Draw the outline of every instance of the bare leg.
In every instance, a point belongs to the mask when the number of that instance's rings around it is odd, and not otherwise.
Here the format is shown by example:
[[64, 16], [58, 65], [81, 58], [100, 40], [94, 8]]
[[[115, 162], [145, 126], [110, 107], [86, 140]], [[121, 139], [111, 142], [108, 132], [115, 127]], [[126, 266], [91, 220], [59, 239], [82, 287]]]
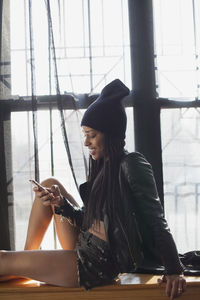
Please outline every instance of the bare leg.
[[[54, 209], [53, 206], [44, 206], [41, 202], [36, 196], [33, 204], [30, 216], [25, 246], [25, 250], [39, 249], [41, 243], [45, 233], [48, 227], [53, 215], [54, 215], [54, 218], [56, 229], [60, 243], [63, 249], [69, 250], [73, 250], [75, 247], [78, 235], [78, 230], [67, 222], [65, 219], [64, 222], [60, 222], [60, 217], [54, 214]], [[42, 182], [41, 184], [46, 187], [50, 187], [55, 184], [59, 186], [62, 195], [67, 197], [68, 193], [60, 182], [53, 178], [49, 178]], [[74, 203], [72, 204], [78, 205], [72, 197], [67, 199]]]
[[75, 251], [59, 250], [45, 251], [39, 250], [34, 251], [23, 251], [19, 252], [5, 251], [0, 251], [0, 275], [13, 275], [30, 278], [50, 284], [55, 285], [69, 287], [78, 287], [79, 285], [78, 281], [77, 262], [77, 255]]

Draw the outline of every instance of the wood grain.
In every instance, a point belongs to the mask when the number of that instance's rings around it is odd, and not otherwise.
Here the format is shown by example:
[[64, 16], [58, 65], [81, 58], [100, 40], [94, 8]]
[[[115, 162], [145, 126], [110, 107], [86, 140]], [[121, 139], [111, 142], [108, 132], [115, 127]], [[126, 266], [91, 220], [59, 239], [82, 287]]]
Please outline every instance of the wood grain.
[[[158, 276], [143, 274], [124, 274], [120, 277], [120, 281], [115, 284], [101, 287], [93, 288], [92, 290], [86, 291], [82, 288], [66, 288], [48, 285], [36, 281], [25, 279], [12, 280], [7, 282], [0, 283], [0, 300], [26, 300], [24, 299], [31, 300], [65, 300], [94, 300], [131, 300], [135, 299], [140, 300], [160, 300], [169, 299], [165, 294], [165, 285], [158, 286], [157, 283]], [[195, 300], [200, 299], [200, 277], [186, 277], [187, 281], [187, 291], [179, 298], [182, 300], [190, 299]]]

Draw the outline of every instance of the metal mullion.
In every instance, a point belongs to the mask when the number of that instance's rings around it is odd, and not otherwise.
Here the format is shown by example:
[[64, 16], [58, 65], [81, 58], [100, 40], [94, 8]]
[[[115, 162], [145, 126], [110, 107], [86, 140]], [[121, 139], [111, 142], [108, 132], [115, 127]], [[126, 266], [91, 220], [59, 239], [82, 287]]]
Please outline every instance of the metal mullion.
[[123, 14], [124, 12], [123, 1], [121, 0], [121, 7], [122, 23], [122, 41], [123, 57], [123, 68], [124, 74], [123, 78], [124, 76], [124, 81], [126, 81], [125, 76], [126, 73], [125, 70], [126, 72], [125, 67], [125, 50], [124, 35], [124, 19]]
[[104, 20], [104, 0], [102, 0], [101, 4], [102, 6], [102, 13], [101, 11], [102, 19], [102, 41], [103, 43], [102, 42], [103, 46], [102, 44], [103, 48], [103, 56], [105, 56], [105, 35]]
[[84, 5], [84, 0], [82, 0], [82, 23], [83, 27], [82, 25], [83, 29], [83, 56], [86, 57], [86, 40], [85, 25], [85, 20]]
[[197, 89], [197, 93], [196, 100], [198, 100], [199, 94], [199, 89], [200, 87], [198, 83], [199, 66], [198, 65], [199, 59], [197, 43], [197, 30], [196, 21], [195, 4], [195, 0], [192, 0], [192, 7], [193, 19], [193, 23], [194, 39], [195, 54], [196, 70], [196, 77]]
[[3, 20], [2, 22], [3, 16], [3, 1], [0, 1], [0, 59], [1, 57], [2, 40], [2, 30], [3, 32], [2, 28]]
[[92, 93], [93, 90], [93, 73], [92, 58], [92, 48], [91, 33], [91, 25], [90, 10], [90, 0], [88, 0], [88, 27], [89, 43], [89, 55], [90, 71], [90, 87]]
[[[63, 101], [63, 109], [70, 109], [72, 110], [77, 109], [85, 109], [94, 101], [95, 101], [99, 94], [97, 94], [90, 96], [90, 94], [79, 94], [75, 95], [75, 99], [72, 95], [62, 95]], [[22, 97], [18, 100], [11, 99], [7, 100], [0, 100], [0, 109], [5, 107], [7, 111], [13, 111], [11, 112], [20, 111], [32, 111], [31, 101], [31, 97], [27, 96]], [[200, 107], [200, 101], [176, 101], [170, 100], [166, 98], [159, 98], [154, 100], [153, 105], [162, 108], [160, 109], [179, 108], [195, 108]], [[57, 100], [56, 95], [48, 95], [44, 96], [37, 96], [37, 106], [38, 110], [49, 110], [49, 103], [51, 102], [52, 108], [57, 108]], [[131, 94], [132, 95], [128, 96], [124, 102], [125, 107], [135, 107], [134, 99], [135, 95]]]
[[28, 64], [27, 66], [28, 58], [28, 54], [27, 39], [28, 34], [27, 33], [27, 13], [26, 13], [27, 11], [26, 0], [24, 0], [24, 22], [25, 38], [25, 60], [26, 64], [25, 62], [26, 74], [26, 91], [27, 95], [29, 94], [28, 85]]
[[[61, 95], [63, 103], [63, 109], [70, 110], [79, 109], [85, 109], [94, 101], [95, 101], [99, 94], [92, 95], [88, 94], [78, 94], [74, 96], [70, 95]], [[19, 101], [13, 98], [6, 100], [0, 100], [0, 108], [5, 109], [12, 112], [19, 111], [32, 111], [31, 98], [30, 96], [19, 97]], [[160, 107], [161, 109], [178, 108], [195, 108], [200, 107], [200, 101], [176, 101], [165, 98], [157, 98], [159, 99], [154, 99], [153, 103], [154, 107]], [[50, 101], [52, 108], [57, 108], [57, 95], [46, 95], [44, 96], [37, 96], [37, 106], [38, 110], [48, 110]], [[124, 102], [124, 107], [135, 107], [134, 99], [136, 95], [133, 94], [129, 95]], [[137, 105], [140, 106], [139, 102]]]
[[180, 101], [172, 100], [165, 98], [158, 98], [156, 101], [159, 106], [163, 109], [172, 108], [191, 108], [200, 107], [200, 100], [188, 101]]
[[148, 160], [152, 165], [160, 199], [164, 206], [163, 178], [162, 161], [161, 135], [160, 126], [160, 111], [159, 102], [156, 98], [155, 67], [154, 54], [153, 13], [152, 1], [129, 0], [128, 3], [129, 7], [130, 45], [131, 63], [132, 79], [134, 111], [135, 150], [144, 154]]

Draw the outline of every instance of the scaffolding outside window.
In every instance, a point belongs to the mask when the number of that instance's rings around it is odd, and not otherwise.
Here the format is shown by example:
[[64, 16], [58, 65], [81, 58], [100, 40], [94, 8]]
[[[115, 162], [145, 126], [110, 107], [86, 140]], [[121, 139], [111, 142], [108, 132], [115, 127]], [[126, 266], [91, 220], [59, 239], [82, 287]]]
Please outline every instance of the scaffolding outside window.
[[[80, 93], [98, 93], [107, 83], [116, 78], [120, 78], [129, 88], [131, 83], [130, 68], [128, 10], [127, 0], [97, 0], [93, 1], [87, 0], [77, 0], [73, 1], [69, 0], [50, 0], [52, 23], [55, 43], [55, 47], [60, 88], [61, 93], [69, 92]], [[12, 94], [23, 96], [31, 95], [30, 76], [30, 57], [28, 0], [11, 0], [11, 36], [12, 86]], [[42, 95], [55, 94], [55, 90], [52, 60], [50, 49], [50, 36], [45, 1], [42, 0], [32, 1], [32, 27], [34, 43], [34, 59], [36, 78], [36, 95]], [[112, 13], [112, 21], [110, 18]]]

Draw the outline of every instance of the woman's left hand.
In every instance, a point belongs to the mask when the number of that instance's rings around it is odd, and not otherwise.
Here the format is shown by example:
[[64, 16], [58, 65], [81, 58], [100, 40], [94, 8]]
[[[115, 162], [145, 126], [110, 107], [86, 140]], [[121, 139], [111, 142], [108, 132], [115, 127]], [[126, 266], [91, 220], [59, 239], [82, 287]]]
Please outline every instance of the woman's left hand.
[[183, 275], [163, 275], [162, 277], [158, 279], [158, 284], [160, 284], [164, 282], [166, 283], [166, 295], [172, 299], [173, 299], [181, 295], [186, 289], [186, 281]]

